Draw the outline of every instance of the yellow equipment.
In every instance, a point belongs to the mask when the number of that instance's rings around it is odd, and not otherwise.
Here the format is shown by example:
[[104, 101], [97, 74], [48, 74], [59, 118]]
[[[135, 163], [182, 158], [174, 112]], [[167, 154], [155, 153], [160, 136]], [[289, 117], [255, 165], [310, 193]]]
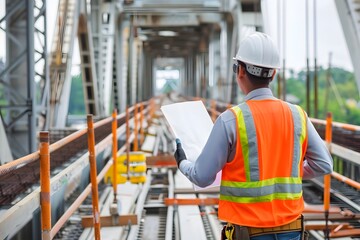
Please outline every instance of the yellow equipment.
[[[146, 180], [146, 169], [147, 171], [146, 162], [146, 157], [144, 153], [140, 152], [129, 152], [129, 173], [127, 167], [127, 155], [123, 154], [117, 157], [116, 162], [117, 160], [117, 184], [121, 184], [126, 182], [129, 179], [131, 183], [144, 183]], [[111, 166], [108, 171], [105, 175], [104, 179], [105, 183], [113, 183], [113, 166]]]

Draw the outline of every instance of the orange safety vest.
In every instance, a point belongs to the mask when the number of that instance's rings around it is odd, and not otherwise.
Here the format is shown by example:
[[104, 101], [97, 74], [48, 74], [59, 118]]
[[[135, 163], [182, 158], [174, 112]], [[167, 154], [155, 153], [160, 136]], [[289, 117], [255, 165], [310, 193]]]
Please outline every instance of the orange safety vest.
[[236, 153], [233, 160], [225, 165], [222, 171], [222, 178], [220, 190], [219, 213], [219, 218], [227, 222], [243, 226], [260, 227], [273, 227], [283, 225], [297, 219], [302, 212], [304, 207], [302, 192], [302, 167], [307, 145], [307, 137], [306, 114], [299, 106], [293, 105], [280, 100], [267, 99], [265, 100], [250, 100], [231, 109], [236, 117], [238, 127]]

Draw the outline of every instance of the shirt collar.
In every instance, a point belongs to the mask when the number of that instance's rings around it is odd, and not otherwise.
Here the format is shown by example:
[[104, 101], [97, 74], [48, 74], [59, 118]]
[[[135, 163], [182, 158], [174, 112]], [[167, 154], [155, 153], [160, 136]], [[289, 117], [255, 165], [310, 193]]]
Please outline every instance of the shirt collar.
[[256, 89], [247, 94], [244, 98], [244, 101], [253, 100], [270, 99], [276, 99], [273, 95], [271, 89], [269, 88], [259, 88], [257, 89]]

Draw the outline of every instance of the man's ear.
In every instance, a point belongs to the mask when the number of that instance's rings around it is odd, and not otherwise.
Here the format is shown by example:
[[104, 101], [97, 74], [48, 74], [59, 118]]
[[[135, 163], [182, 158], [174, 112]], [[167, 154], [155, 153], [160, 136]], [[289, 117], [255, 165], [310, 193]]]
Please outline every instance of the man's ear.
[[239, 66], [239, 70], [238, 71], [239, 77], [243, 77], [246, 73], [246, 70], [244, 66], [240, 65]]
[[274, 71], [270, 81], [271, 82], [274, 78], [276, 74], [276, 71], [278, 70], [274, 69]]

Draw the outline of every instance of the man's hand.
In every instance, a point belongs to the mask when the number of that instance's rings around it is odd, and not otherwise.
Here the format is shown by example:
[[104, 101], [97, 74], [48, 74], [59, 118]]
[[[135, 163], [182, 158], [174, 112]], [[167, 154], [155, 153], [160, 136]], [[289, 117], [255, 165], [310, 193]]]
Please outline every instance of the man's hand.
[[177, 148], [174, 154], [174, 156], [176, 160], [178, 167], [180, 166], [180, 162], [185, 159], [187, 159], [186, 155], [183, 149], [181, 144], [180, 139], [176, 139], [176, 146]]

